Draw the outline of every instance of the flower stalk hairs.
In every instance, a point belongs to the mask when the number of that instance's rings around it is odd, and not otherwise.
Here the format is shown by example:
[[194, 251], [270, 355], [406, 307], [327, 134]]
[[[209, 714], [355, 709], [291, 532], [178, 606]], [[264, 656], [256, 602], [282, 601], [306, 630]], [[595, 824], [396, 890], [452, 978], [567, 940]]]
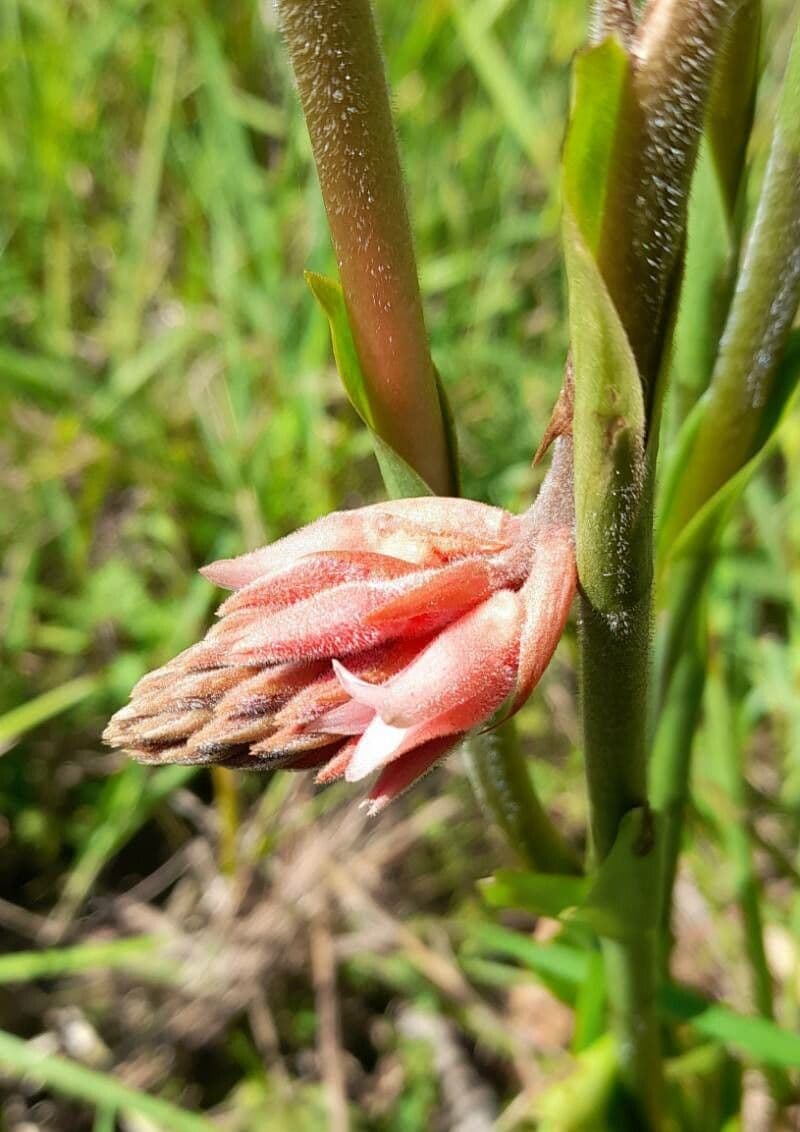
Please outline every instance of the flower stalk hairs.
[[105, 731], [105, 742], [147, 763], [207, 763], [248, 769], [281, 768], [316, 771], [316, 782], [360, 781], [378, 772], [369, 796], [371, 812], [377, 812], [458, 745], [469, 731], [486, 725], [507, 701], [512, 712], [528, 697], [551, 658], [563, 630], [576, 587], [570, 441], [562, 437], [555, 442], [553, 464], [533, 507], [522, 516], [469, 500], [432, 497], [399, 500], [331, 514], [264, 548], [210, 565], [202, 571], [209, 580], [234, 591], [218, 610], [219, 621], [200, 641], [137, 683], [129, 704], [115, 715]]

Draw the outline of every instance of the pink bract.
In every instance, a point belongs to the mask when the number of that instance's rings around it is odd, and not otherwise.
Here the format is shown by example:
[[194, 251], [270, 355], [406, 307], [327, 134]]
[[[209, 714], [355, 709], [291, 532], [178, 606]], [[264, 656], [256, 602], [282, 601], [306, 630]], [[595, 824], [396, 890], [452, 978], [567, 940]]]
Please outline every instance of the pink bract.
[[235, 591], [218, 610], [219, 620], [204, 639], [137, 683], [129, 704], [114, 716], [104, 734], [105, 742], [149, 763], [209, 763], [246, 768], [315, 769], [317, 782], [358, 781], [378, 773], [368, 798], [375, 813], [452, 750], [472, 729], [486, 725], [506, 703], [514, 711], [535, 687], [561, 636], [577, 584], [569, 486], [551, 474], [532, 509], [523, 517], [472, 501], [444, 498], [407, 499], [332, 514], [262, 549], [203, 568], [206, 578]]

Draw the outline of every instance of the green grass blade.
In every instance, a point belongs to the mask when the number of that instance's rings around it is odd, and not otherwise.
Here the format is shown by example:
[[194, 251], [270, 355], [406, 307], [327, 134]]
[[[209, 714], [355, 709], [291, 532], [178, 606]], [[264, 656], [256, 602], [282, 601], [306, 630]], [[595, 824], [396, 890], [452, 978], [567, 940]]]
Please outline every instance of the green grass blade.
[[84, 675], [67, 682], [24, 703], [0, 716], [0, 751], [5, 750], [17, 742], [20, 737], [41, 724], [72, 707], [94, 693], [101, 684], [102, 677], [94, 675]]
[[165, 975], [174, 970], [173, 965], [168, 964], [156, 955], [160, 940], [151, 936], [136, 937], [99, 943], [90, 943], [69, 947], [17, 953], [0, 956], [0, 985], [76, 974], [100, 968], [107, 970], [115, 969], [144, 971]]
[[479, 80], [485, 88], [496, 108], [534, 167], [546, 173], [553, 165], [552, 140], [538, 126], [539, 117], [531, 103], [526, 90], [480, 12], [483, 6], [464, 3], [463, 0], [453, 0], [452, 13], [457, 32], [470, 62]]
[[22, 1078], [31, 1077], [57, 1092], [105, 1109], [121, 1110], [137, 1114], [154, 1122], [165, 1132], [213, 1132], [216, 1125], [204, 1117], [187, 1112], [177, 1106], [124, 1085], [111, 1076], [92, 1070], [61, 1056], [42, 1052], [23, 1040], [5, 1032], [0, 1032], [0, 1065], [9, 1073]]

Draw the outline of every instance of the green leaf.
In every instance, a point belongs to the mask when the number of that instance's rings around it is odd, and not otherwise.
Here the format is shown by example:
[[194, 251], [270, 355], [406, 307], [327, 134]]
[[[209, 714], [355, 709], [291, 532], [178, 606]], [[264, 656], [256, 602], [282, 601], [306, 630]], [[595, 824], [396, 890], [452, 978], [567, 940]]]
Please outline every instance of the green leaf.
[[[350, 326], [342, 288], [338, 282], [316, 272], [306, 272], [305, 277], [309, 287], [328, 319], [336, 366], [349, 400], [370, 431], [377, 460], [389, 495], [394, 498], [414, 497], [434, 494], [431, 488], [406, 461], [385, 442], [375, 430], [374, 417], [369, 400], [369, 393], [362, 372]], [[444, 416], [452, 453], [452, 419], [447, 409]], [[446, 402], [440, 382], [439, 393], [444, 408]]]
[[338, 372], [351, 403], [367, 426], [373, 428], [374, 422], [362, 373], [350, 327], [341, 285], [333, 279], [318, 273], [306, 271], [304, 277], [312, 293], [328, 319], [334, 356]]
[[585, 899], [579, 906], [564, 913], [564, 921], [586, 926], [602, 937], [618, 940], [624, 940], [656, 931], [659, 913], [659, 871], [660, 865], [654, 815], [642, 807], [628, 812], [621, 822], [616, 840], [598, 872]]
[[732, 224], [740, 202], [743, 173], [752, 124], [760, 69], [759, 60], [761, 44], [762, 0], [744, 0], [734, 14], [724, 34], [706, 116], [706, 133], [716, 172], [719, 189], [724, 199], [724, 208], [728, 221]]
[[691, 423], [690, 443], [685, 440], [667, 473], [659, 543], [662, 552], [673, 545], [704, 508], [757, 455], [772, 434], [797, 376], [796, 370], [787, 384], [784, 362], [800, 300], [800, 260], [791, 244], [800, 222], [800, 28], [792, 44], [767, 167], [756, 212], [709, 387], [697, 408], [698, 418]]
[[535, 1102], [535, 1112], [539, 1119], [536, 1127], [542, 1132], [596, 1132], [609, 1126], [604, 1119], [618, 1074], [618, 1060], [616, 1043], [612, 1035], [607, 1034], [582, 1052], [568, 1075], [544, 1091]]
[[762, 429], [755, 452], [700, 508], [682, 530], [676, 530], [672, 517], [672, 506], [691, 462], [691, 455], [702, 431], [708, 431], [707, 417], [714, 409], [707, 399], [701, 399], [685, 423], [679, 435], [670, 468], [665, 477], [656, 535], [657, 557], [661, 570], [668, 561], [684, 556], [696, 556], [712, 551], [731, 514], [747, 487], [775, 447], [781, 426], [800, 400], [800, 330], [794, 330], [790, 338], [774, 384], [773, 392], [762, 418]]
[[462, 949], [464, 957], [497, 955], [516, 960], [545, 981], [566, 1001], [573, 1001], [576, 991], [585, 979], [589, 966], [587, 955], [570, 946], [555, 942], [543, 944], [517, 932], [487, 922], [471, 922], [464, 925], [465, 939]]
[[587, 971], [579, 992], [575, 1007], [575, 1027], [572, 1045], [573, 1052], [579, 1052], [591, 1045], [602, 1035], [605, 1025], [606, 985], [603, 958], [600, 950], [588, 953]]
[[435, 494], [429, 486], [410, 465], [383, 440], [379, 434], [370, 429], [375, 454], [388, 495], [392, 498], [410, 498]]
[[441, 411], [452, 481], [455, 493], [461, 495], [461, 481], [459, 451], [454, 415], [441, 378], [438, 370], [434, 365], [434, 372], [438, 397]]
[[707, 386], [711, 376], [732, 288], [738, 242], [732, 229], [721, 184], [708, 144], [705, 140], [701, 145], [693, 179], [688, 220], [686, 257], [672, 351], [670, 380], [674, 387], [673, 395], [678, 423], [682, 423], [691, 408]]
[[93, 675], [86, 675], [77, 677], [14, 708], [0, 716], [0, 755], [7, 750], [29, 731], [91, 696], [101, 685], [102, 677]]
[[54, 978], [99, 969], [109, 970], [114, 969], [130, 970], [161, 976], [176, 972], [175, 965], [162, 957], [158, 951], [160, 941], [154, 936], [139, 936], [104, 942], [82, 944], [67, 948], [42, 950], [33, 952], [18, 952], [0, 957], [0, 985], [44, 978]]
[[625, 939], [655, 930], [658, 917], [658, 873], [660, 862], [655, 847], [654, 816], [641, 808], [628, 812], [623, 819], [614, 845], [594, 877], [586, 878], [567, 875], [544, 874], [502, 869], [493, 878], [482, 883], [481, 891], [492, 907], [524, 909], [536, 915], [557, 918], [586, 927], [598, 935], [614, 939]]
[[754, 1061], [763, 1065], [792, 1069], [800, 1068], [800, 1035], [785, 1030], [765, 1018], [745, 1016], [720, 1004], [711, 1003], [686, 988], [670, 985], [663, 989], [659, 997], [662, 1011], [672, 1018], [690, 1023], [696, 1032], [743, 1053]]
[[583, 241], [594, 254], [600, 243], [609, 176], [613, 167], [613, 159], [629, 70], [629, 57], [617, 39], [609, 38], [598, 46], [580, 53], [575, 60], [573, 83], [573, 101], [563, 166], [563, 182], [564, 198], [580, 230]]
[[564, 213], [563, 234], [569, 294], [570, 331], [575, 382], [573, 425], [578, 568], [583, 589], [596, 610], [613, 613], [638, 599], [639, 577], [649, 566], [645, 560], [631, 569], [631, 552], [639, 545], [647, 553], [647, 540], [636, 537], [642, 489], [645, 482], [645, 409], [639, 375], [631, 347], [599, 268], [595, 255], [601, 232], [607, 184], [628, 74], [628, 58], [619, 44], [613, 38], [580, 56], [576, 62], [573, 109], [564, 157]]
[[[745, 1054], [759, 1065], [800, 1068], [800, 1035], [783, 1029], [775, 1023], [763, 1018], [744, 1015], [722, 1004], [710, 1002], [690, 989], [669, 983], [659, 993], [659, 1012], [665, 1019], [688, 1023], [697, 1034]], [[478, 922], [464, 925], [465, 939], [461, 949], [465, 958], [477, 954], [502, 956], [520, 963], [550, 986], [558, 985], [566, 1001], [574, 1002], [576, 994], [591, 974], [591, 955], [559, 942], [543, 944], [500, 926]]]
[[588, 892], [590, 883], [587, 879], [570, 875], [533, 873], [500, 868], [493, 877], [481, 883], [481, 892], [489, 905], [498, 908], [521, 908], [540, 916], [557, 918], [568, 909], [581, 904]]

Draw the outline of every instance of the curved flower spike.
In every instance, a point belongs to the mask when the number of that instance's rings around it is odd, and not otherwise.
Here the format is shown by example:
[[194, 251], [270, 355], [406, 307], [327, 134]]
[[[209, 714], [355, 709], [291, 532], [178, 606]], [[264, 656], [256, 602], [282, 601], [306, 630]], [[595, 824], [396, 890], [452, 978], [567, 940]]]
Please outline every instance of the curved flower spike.
[[206, 577], [235, 591], [218, 610], [219, 620], [202, 640], [138, 683], [128, 704], [108, 723], [104, 741], [147, 763], [209, 763], [246, 768], [317, 769], [317, 782], [359, 781], [379, 771], [369, 798], [371, 812], [377, 812], [454, 748], [469, 731], [490, 721], [507, 701], [515, 711], [537, 683], [560, 638], [576, 586], [569, 439], [558, 439], [553, 465], [534, 506], [523, 517], [467, 500], [435, 498], [402, 500], [330, 515], [266, 548], [204, 568]]

